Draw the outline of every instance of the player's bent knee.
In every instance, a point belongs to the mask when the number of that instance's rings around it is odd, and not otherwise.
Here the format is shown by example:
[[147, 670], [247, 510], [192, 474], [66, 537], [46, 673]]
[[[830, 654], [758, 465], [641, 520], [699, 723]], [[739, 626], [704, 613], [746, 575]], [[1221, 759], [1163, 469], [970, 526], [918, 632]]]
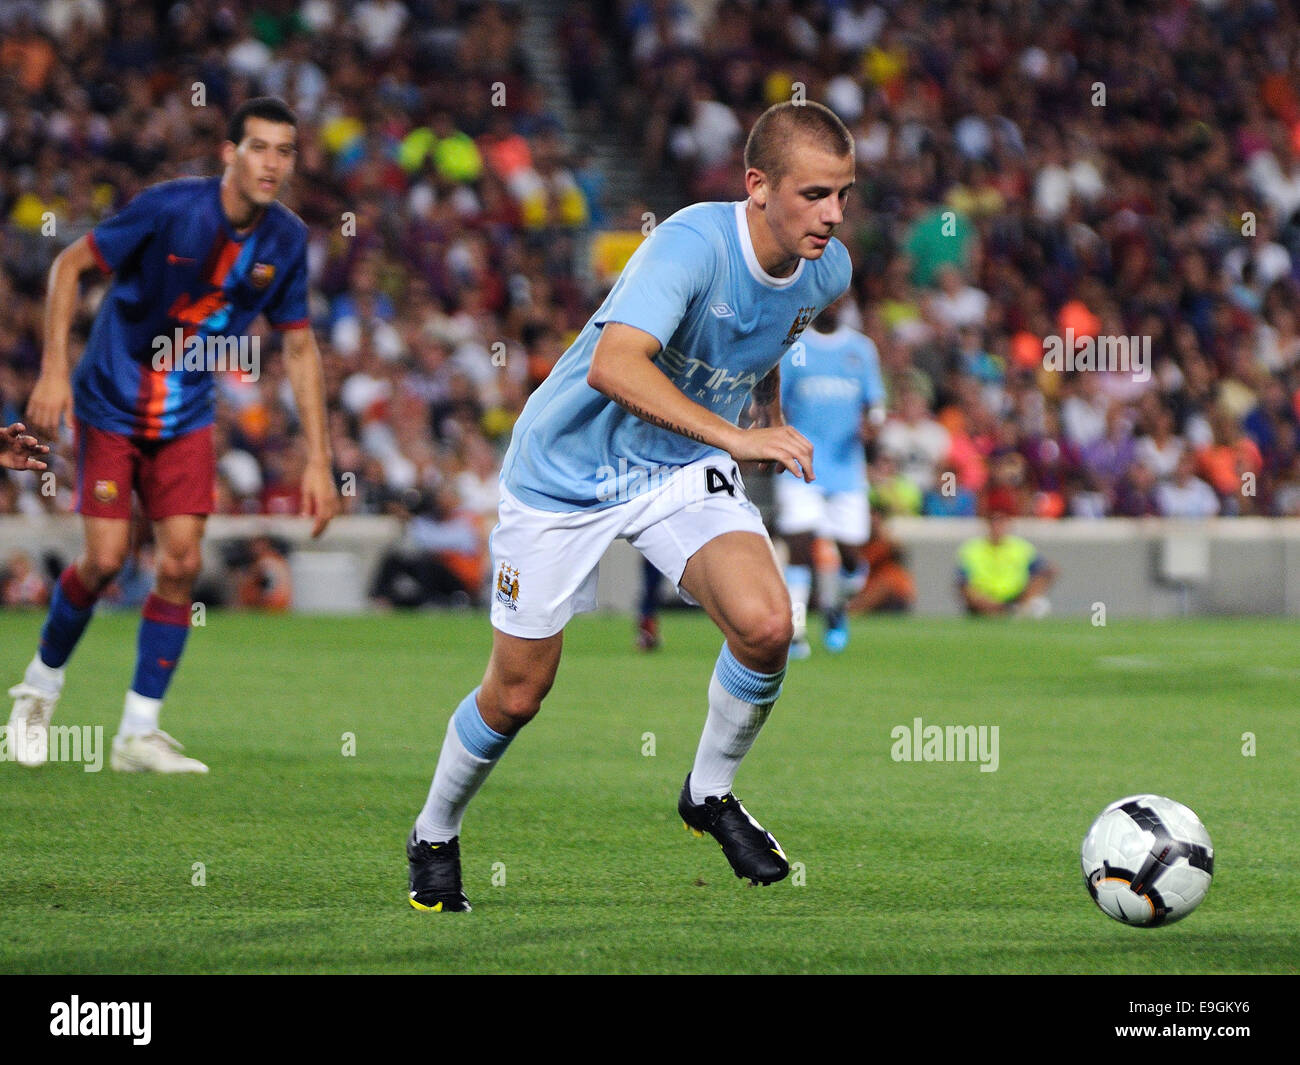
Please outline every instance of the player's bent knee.
[[166, 581], [192, 585], [199, 575], [201, 568], [201, 553], [197, 550], [173, 554], [165, 554], [158, 560], [158, 576]]
[[774, 609], [756, 613], [736, 632], [743, 645], [743, 651], [756, 660], [770, 662], [783, 659], [793, 638], [793, 625], [791, 611], [787, 608], [783, 610]]
[[542, 699], [545, 693], [532, 686], [520, 686], [509, 687], [497, 693], [494, 707], [498, 714], [509, 721], [516, 729], [521, 728], [534, 718], [540, 710]]
[[124, 565], [126, 551], [109, 548], [88, 550], [81, 568], [88, 584], [101, 588], [114, 580]]

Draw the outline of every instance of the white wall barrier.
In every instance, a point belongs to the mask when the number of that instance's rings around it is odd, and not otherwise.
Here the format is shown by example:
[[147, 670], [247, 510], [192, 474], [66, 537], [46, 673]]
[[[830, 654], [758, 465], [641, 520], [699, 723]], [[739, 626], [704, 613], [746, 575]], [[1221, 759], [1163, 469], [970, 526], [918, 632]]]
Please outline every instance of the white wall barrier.
[[[1103, 603], [1108, 618], [1174, 616], [1184, 613], [1300, 615], [1300, 519], [1235, 518], [1198, 521], [1127, 519], [1045, 521], [1025, 519], [1014, 522], [1011, 531], [1030, 540], [1059, 573], [1050, 595], [1055, 615], [1087, 616]], [[308, 520], [279, 517], [213, 516], [203, 548], [205, 576], [220, 576], [223, 546], [263, 533], [278, 537], [290, 544], [298, 609], [314, 612], [356, 612], [366, 609], [368, 592], [385, 551], [401, 537], [401, 522], [387, 517], [340, 517], [319, 540], [311, 540]], [[917, 586], [917, 614], [954, 616], [961, 612], [954, 592], [957, 548], [966, 538], [981, 534], [985, 524], [973, 519], [914, 519], [891, 520], [889, 530], [903, 546]], [[81, 522], [76, 516], [0, 517], [0, 563], [18, 549], [26, 552], [39, 565], [46, 551], [70, 561], [82, 545]], [[598, 595], [602, 608], [625, 611], [634, 609], [640, 595], [640, 557], [626, 543], [618, 542], [602, 561]]]

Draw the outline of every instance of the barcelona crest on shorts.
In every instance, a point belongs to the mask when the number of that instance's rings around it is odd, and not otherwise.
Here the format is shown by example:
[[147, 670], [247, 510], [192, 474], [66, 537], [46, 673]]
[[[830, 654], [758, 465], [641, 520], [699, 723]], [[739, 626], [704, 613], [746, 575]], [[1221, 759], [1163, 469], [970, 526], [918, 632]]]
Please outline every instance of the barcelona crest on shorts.
[[249, 276], [251, 284], [257, 289], [265, 289], [273, 281], [275, 274], [275, 265], [263, 263], [255, 263], [251, 269]]
[[496, 599], [502, 604], [512, 610], [517, 610], [517, 601], [519, 593], [519, 584], [518, 580], [519, 570], [502, 563], [499, 569], [496, 584]]
[[798, 312], [782, 344], [792, 344], [806, 328], [811, 321], [816, 310], [816, 307], [801, 307]]
[[104, 479], [97, 479], [93, 487], [93, 496], [99, 503], [110, 504], [118, 498], [118, 486], [114, 480]]

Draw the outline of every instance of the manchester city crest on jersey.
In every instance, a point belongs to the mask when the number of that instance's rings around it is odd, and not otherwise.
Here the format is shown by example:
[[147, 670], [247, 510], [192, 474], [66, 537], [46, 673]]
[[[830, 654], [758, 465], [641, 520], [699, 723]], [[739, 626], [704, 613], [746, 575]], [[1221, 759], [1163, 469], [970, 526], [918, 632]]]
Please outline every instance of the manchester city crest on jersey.
[[274, 264], [255, 263], [250, 271], [249, 278], [254, 288], [261, 290], [269, 286], [275, 277], [275, 268]]
[[801, 307], [798, 312], [783, 342], [786, 346], [795, 342], [811, 321], [816, 311], [816, 307]]
[[496, 584], [496, 599], [503, 605], [512, 610], [518, 610], [517, 601], [519, 593], [518, 568], [513, 568], [503, 562], [499, 568]]

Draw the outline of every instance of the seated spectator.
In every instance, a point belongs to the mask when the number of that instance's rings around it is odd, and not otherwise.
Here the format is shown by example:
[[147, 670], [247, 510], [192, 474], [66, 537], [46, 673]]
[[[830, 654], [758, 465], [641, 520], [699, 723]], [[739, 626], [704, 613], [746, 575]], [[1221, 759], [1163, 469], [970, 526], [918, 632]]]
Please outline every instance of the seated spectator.
[[899, 515], [912, 516], [921, 514], [923, 501], [922, 492], [914, 482], [899, 472], [896, 461], [891, 455], [881, 454], [870, 474], [870, 497], [872, 506], [878, 508], [887, 515]]
[[1159, 509], [1156, 499], [1157, 482], [1154, 474], [1144, 463], [1138, 462], [1130, 465], [1115, 487], [1112, 514], [1122, 517], [1147, 517], [1159, 515]]
[[1261, 452], [1251, 437], [1242, 432], [1239, 422], [1222, 408], [1215, 408], [1210, 419], [1214, 440], [1212, 444], [1199, 450], [1196, 455], [1197, 465], [1196, 472], [1205, 479], [1219, 496], [1221, 514], [1237, 514], [1251, 509], [1257, 485], [1246, 491], [1248, 475], [1252, 482], [1259, 477], [1263, 467]]
[[870, 539], [862, 548], [862, 558], [866, 562], [868, 572], [865, 585], [849, 604], [848, 610], [858, 613], [886, 612], [893, 613], [909, 611], [915, 603], [916, 595], [915, 580], [906, 567], [906, 555], [900, 544], [889, 534], [884, 515], [878, 511], [872, 515]]
[[1184, 441], [1174, 433], [1174, 415], [1168, 408], [1162, 405], [1153, 417], [1151, 430], [1148, 435], [1140, 436], [1135, 443], [1135, 458], [1148, 468], [1158, 480], [1165, 480], [1173, 475], [1185, 446]]
[[1082, 446], [1081, 455], [1083, 465], [1102, 491], [1106, 492], [1109, 497], [1124, 474], [1135, 463], [1136, 449], [1125, 407], [1114, 403], [1106, 413], [1106, 429], [1103, 436]]
[[977, 505], [978, 499], [975, 491], [962, 485], [952, 464], [948, 461], [938, 470], [938, 478], [936, 486], [925, 492], [923, 497], [922, 512], [925, 516], [936, 517], [975, 517], [977, 513]]
[[1010, 515], [996, 510], [989, 513], [987, 535], [969, 540], [962, 544], [958, 553], [958, 592], [968, 613], [973, 616], [986, 616], [1016, 614], [1041, 618], [1051, 611], [1046, 592], [1056, 577], [1054, 568], [1041, 558], [1036, 548], [1025, 539], [1008, 534]]
[[1156, 502], [1159, 514], [1165, 517], [1190, 518], [1203, 518], [1218, 515], [1220, 508], [1219, 500], [1210, 484], [1195, 476], [1196, 458], [1192, 453], [1186, 452], [1179, 458], [1173, 478], [1160, 484], [1156, 489]]
[[1022, 516], [1031, 512], [1032, 499], [1026, 480], [1026, 462], [1019, 452], [1004, 447], [990, 457], [989, 467], [990, 475], [982, 497], [982, 509], [985, 514], [1000, 513], [1012, 516]]
[[888, 419], [879, 434], [880, 453], [897, 463], [898, 470], [916, 489], [919, 494], [935, 486], [937, 464], [947, 458], [950, 448], [950, 436], [948, 430], [930, 415], [923, 396], [916, 389], [909, 387], [901, 392], [898, 401], [898, 414]]
[[268, 536], [257, 536], [249, 544], [250, 560], [237, 582], [237, 602], [240, 607], [278, 613], [289, 611], [292, 604], [292, 581], [290, 567], [283, 551]]
[[947, 265], [938, 270], [939, 290], [930, 300], [930, 312], [947, 336], [951, 336], [968, 327], [980, 332], [985, 326], [990, 300], [987, 294], [967, 281], [961, 269], [954, 265]]
[[9, 558], [0, 578], [0, 603], [9, 608], [43, 607], [48, 603], [50, 589], [47, 581], [34, 567], [30, 558], [25, 552], [15, 551]]
[[481, 603], [486, 570], [485, 555], [486, 541], [473, 517], [461, 510], [454, 492], [448, 487], [431, 492], [415, 492], [408, 494], [406, 506], [409, 517], [403, 539], [383, 557], [371, 594], [379, 604], [410, 609], [438, 605], [467, 605]]

